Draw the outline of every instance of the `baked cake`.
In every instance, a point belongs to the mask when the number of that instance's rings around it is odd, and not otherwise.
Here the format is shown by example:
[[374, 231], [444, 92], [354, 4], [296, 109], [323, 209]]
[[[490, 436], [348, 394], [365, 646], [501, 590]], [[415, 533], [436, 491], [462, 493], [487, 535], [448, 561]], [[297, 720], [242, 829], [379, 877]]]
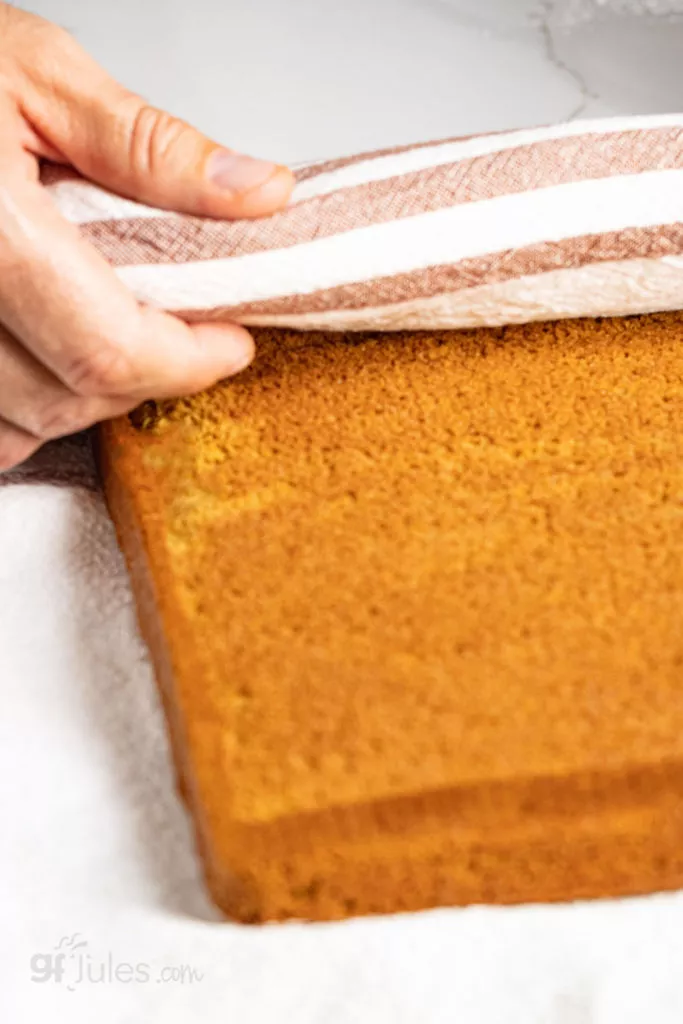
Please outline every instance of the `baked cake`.
[[258, 357], [250, 371], [191, 399], [147, 404], [102, 430], [102, 461], [108, 499], [131, 571], [141, 621], [165, 702], [181, 786], [192, 813], [210, 890], [227, 915], [243, 921], [328, 919], [456, 904], [562, 900], [654, 891], [683, 884], [683, 315], [662, 314], [630, 319], [572, 321], [460, 332], [345, 335], [264, 330], [256, 332]]

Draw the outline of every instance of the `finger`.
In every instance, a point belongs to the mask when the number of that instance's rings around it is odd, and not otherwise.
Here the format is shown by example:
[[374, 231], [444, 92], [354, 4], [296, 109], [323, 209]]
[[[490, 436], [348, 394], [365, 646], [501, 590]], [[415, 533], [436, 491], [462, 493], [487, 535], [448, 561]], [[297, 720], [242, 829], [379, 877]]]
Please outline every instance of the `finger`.
[[[0, 91], [0, 125], [2, 125], [2, 146], [0, 150], [0, 170], [3, 182], [29, 180], [37, 181], [39, 176], [39, 167], [38, 162], [30, 150], [29, 144], [34, 136], [28, 128], [25, 121], [16, 105], [11, 98]], [[42, 152], [38, 155], [43, 156]]]
[[0, 326], [0, 416], [8, 423], [41, 442], [76, 432], [106, 418], [111, 418], [129, 410], [132, 400], [105, 396], [83, 397], [75, 394], [41, 364], [4, 329]]
[[68, 388], [83, 396], [137, 397], [172, 396], [198, 390], [245, 367], [253, 356], [253, 343], [247, 331], [236, 325], [199, 325], [193, 328], [158, 310], [142, 307], [101, 257], [60, 216], [43, 189], [31, 182], [0, 191], [0, 306], [5, 327]]
[[4, 472], [17, 466], [28, 458], [39, 448], [40, 442], [27, 433], [0, 418], [0, 473]]
[[24, 71], [29, 84], [23, 110], [34, 128], [84, 175], [124, 195], [161, 208], [222, 218], [266, 216], [286, 205], [294, 183], [292, 172], [281, 165], [225, 149], [186, 123], [154, 107], [121, 86], [93, 61], [68, 34], [59, 34], [59, 48], [52, 47], [54, 57], [50, 59], [41, 51], [33, 61], [24, 61]]

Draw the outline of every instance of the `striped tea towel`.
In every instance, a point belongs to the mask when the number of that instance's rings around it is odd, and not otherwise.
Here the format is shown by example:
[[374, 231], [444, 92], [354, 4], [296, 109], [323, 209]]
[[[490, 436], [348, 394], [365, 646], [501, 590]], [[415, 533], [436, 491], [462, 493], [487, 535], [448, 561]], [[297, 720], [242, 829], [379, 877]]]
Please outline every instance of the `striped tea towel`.
[[162, 212], [109, 193], [54, 165], [45, 169], [44, 182], [61, 210], [108, 260], [141, 301], [172, 311], [189, 320], [231, 318], [246, 324], [332, 330], [462, 328], [581, 316], [614, 316], [683, 308], [683, 114], [579, 122], [421, 144], [299, 167], [289, 208], [267, 220], [226, 222]]

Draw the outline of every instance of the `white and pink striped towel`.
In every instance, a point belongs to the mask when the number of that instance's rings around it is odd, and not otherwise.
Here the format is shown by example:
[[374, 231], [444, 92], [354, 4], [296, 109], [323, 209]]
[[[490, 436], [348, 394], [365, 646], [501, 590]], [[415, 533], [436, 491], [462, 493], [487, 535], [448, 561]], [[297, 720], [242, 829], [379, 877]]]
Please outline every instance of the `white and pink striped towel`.
[[274, 217], [258, 221], [223, 222], [162, 212], [111, 194], [58, 167], [46, 168], [44, 182], [64, 214], [76, 224], [142, 301], [176, 312], [187, 319], [232, 318], [247, 324], [335, 330], [457, 328], [570, 317], [623, 315], [683, 308], [683, 114], [591, 121], [428, 143], [308, 165], [297, 169], [297, 184], [289, 208]]
[[[297, 184], [289, 208], [269, 220], [224, 222], [159, 211], [109, 193], [57, 165], [44, 168], [44, 184], [65, 216], [74, 222], [142, 301], [176, 312], [187, 319], [228, 317], [249, 324], [332, 330], [462, 328], [568, 317], [625, 315], [683, 308], [683, 114], [590, 121], [419, 144], [298, 167]], [[0, 484], [32, 480], [95, 487], [96, 479], [87, 443], [80, 437], [49, 445], [16, 471], [0, 475]]]

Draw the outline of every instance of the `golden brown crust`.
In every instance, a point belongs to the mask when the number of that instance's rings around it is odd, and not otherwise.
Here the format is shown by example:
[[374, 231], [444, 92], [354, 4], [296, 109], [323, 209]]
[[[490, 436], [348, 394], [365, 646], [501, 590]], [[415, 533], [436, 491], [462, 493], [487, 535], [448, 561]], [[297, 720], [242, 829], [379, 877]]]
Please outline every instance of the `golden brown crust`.
[[323, 919], [458, 903], [572, 899], [651, 891], [683, 885], [683, 818], [679, 798], [683, 769], [683, 639], [678, 620], [683, 579], [680, 538], [683, 525], [683, 315], [673, 314], [624, 320], [570, 322], [460, 333], [348, 336], [261, 331], [257, 366], [236, 380], [181, 403], [151, 403], [102, 429], [102, 460], [108, 499], [132, 574], [140, 618], [163, 693], [182, 787], [192, 812], [211, 890], [220, 907], [240, 920]]

